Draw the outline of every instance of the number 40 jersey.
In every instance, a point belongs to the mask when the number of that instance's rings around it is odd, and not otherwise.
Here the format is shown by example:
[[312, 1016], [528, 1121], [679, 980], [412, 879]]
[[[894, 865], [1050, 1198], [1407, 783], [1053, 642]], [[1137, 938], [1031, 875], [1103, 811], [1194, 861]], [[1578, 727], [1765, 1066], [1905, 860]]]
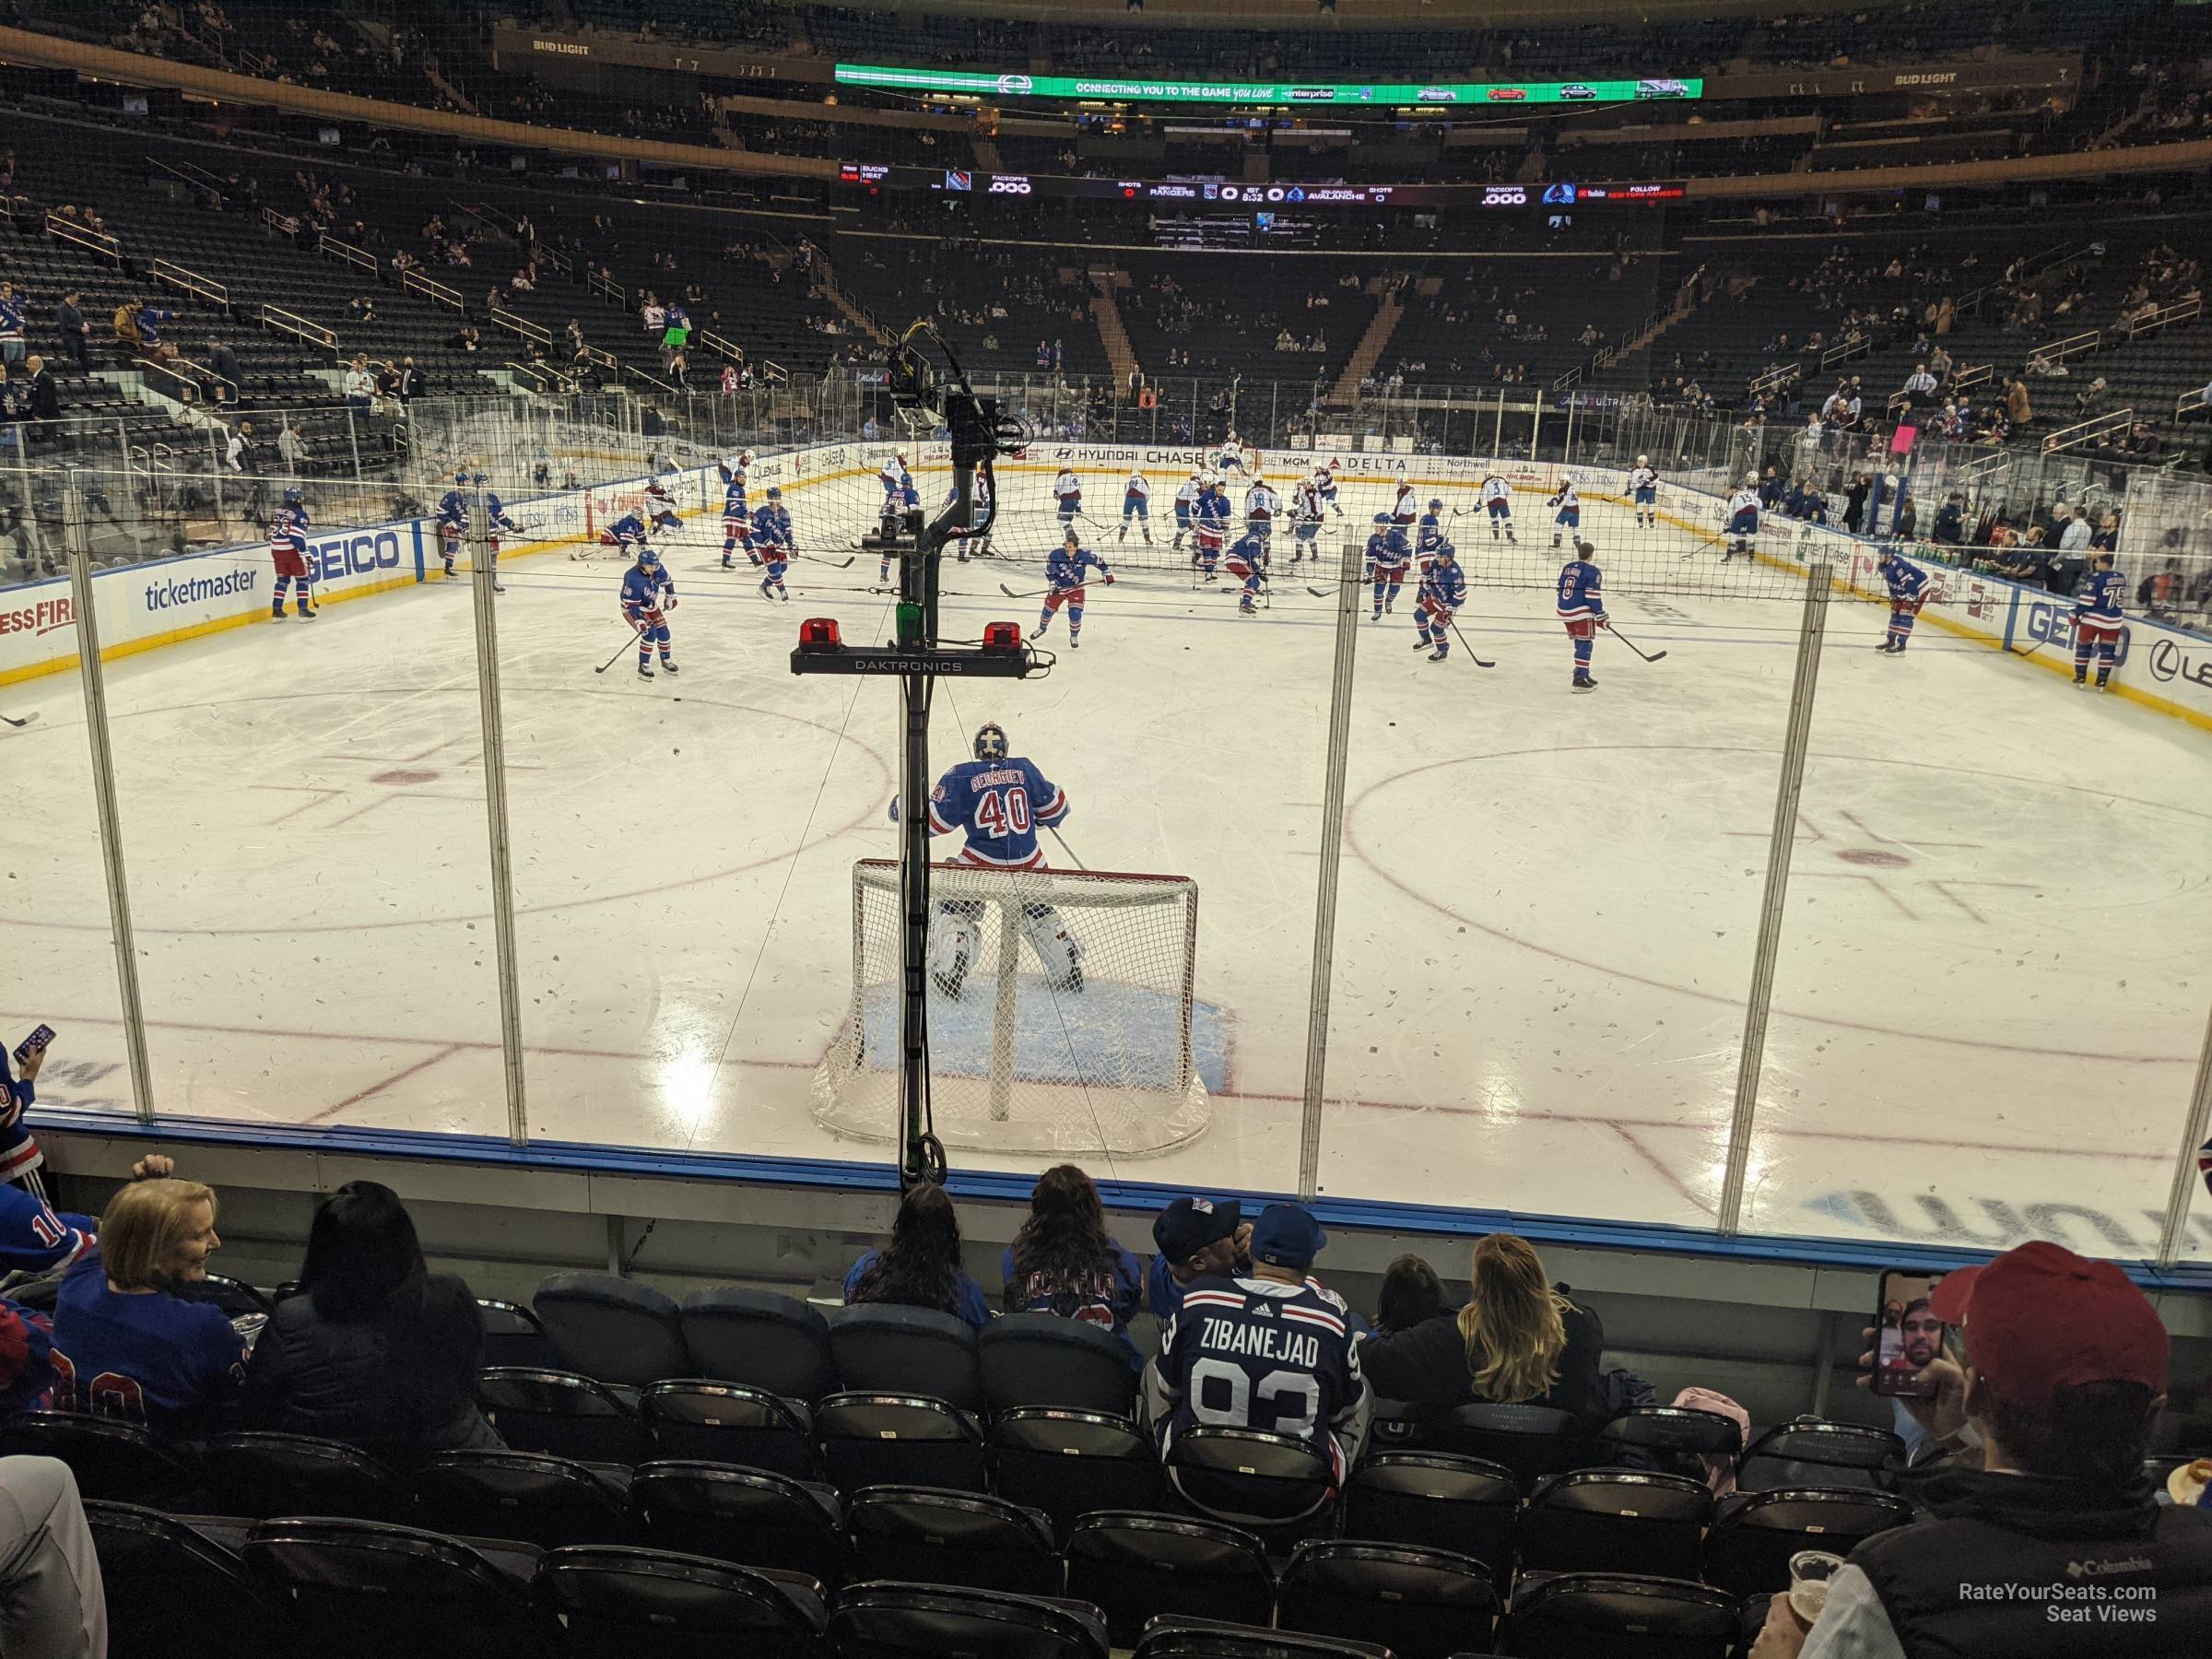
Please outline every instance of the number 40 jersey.
[[1160, 1387], [1174, 1400], [1165, 1439], [1195, 1425], [1253, 1429], [1305, 1441], [1330, 1457], [1339, 1479], [1345, 1472], [1343, 1450], [1331, 1431], [1356, 1419], [1366, 1391], [1345, 1302], [1311, 1277], [1299, 1286], [1253, 1278], [1207, 1278], [1192, 1283], [1164, 1336], [1159, 1369]]
[[1035, 764], [1025, 757], [960, 762], [947, 771], [938, 782], [929, 803], [929, 827], [934, 835], [965, 831], [964, 862], [987, 867], [1021, 870], [1040, 868], [1044, 861], [1036, 838], [1040, 827], [1056, 825], [1065, 818], [1070, 807], [1064, 792], [1045, 779]]

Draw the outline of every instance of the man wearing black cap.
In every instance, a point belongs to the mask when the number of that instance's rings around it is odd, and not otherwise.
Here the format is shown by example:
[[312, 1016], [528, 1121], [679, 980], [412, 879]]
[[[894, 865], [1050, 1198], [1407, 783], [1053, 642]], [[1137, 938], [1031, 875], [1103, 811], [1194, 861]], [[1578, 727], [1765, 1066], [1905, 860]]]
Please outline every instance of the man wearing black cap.
[[[1316, 1219], [1301, 1206], [1277, 1203], [1262, 1211], [1250, 1234], [1251, 1269], [1245, 1276], [1202, 1278], [1184, 1288], [1181, 1308], [1165, 1328], [1160, 1357], [1145, 1371], [1151, 1420], [1160, 1425], [1163, 1456], [1182, 1430], [1199, 1425], [1259, 1430], [1309, 1441], [1329, 1458], [1338, 1485], [1359, 1455], [1371, 1413], [1371, 1395], [1360, 1371], [1347, 1305], [1309, 1276], [1310, 1265], [1327, 1241]], [[1334, 1487], [1319, 1502], [1334, 1500]]]
[[1249, 1270], [1251, 1225], [1242, 1222], [1239, 1202], [1232, 1199], [1217, 1202], [1201, 1196], [1174, 1199], [1155, 1219], [1152, 1231], [1158, 1251], [1147, 1271], [1147, 1305], [1163, 1324], [1179, 1311], [1185, 1287], [1202, 1277], [1232, 1277]]
[[1905, 1403], [1932, 1436], [1960, 1453], [1936, 1474], [1907, 1477], [1906, 1492], [1929, 1512], [1924, 1520], [1876, 1535], [1853, 1551], [1809, 1628], [1776, 1595], [1751, 1659], [1917, 1659], [1920, 1655], [2103, 1659], [2202, 1653], [2212, 1623], [2212, 1511], [2159, 1506], [2142, 1465], [2166, 1392], [2170, 1339], [2156, 1310], [2118, 1267], [2038, 1240], [1940, 1280], [1929, 1299], [1935, 1319], [1964, 1329], [1968, 1365], [1936, 1358], [1920, 1373], [1936, 1396]]

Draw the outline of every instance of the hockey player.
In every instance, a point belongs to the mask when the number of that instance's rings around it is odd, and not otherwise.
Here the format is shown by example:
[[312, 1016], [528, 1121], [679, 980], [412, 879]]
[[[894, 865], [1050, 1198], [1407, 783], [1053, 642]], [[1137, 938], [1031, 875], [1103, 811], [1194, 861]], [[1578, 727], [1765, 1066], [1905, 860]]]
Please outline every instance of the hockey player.
[[2107, 691], [2122, 628], [2121, 598], [2125, 590], [2124, 577], [2114, 567], [2114, 555], [2100, 551], [2092, 561], [2091, 571], [2076, 593], [2073, 615], [2076, 686], [2088, 687], [2087, 674], [2093, 651], [2099, 660], [2094, 688]]
[[[509, 515], [496, 491], [485, 488], [484, 495], [488, 567], [493, 574], [494, 592], [504, 594], [505, 588], [497, 582], [497, 563], [501, 545], [500, 531], [520, 535], [523, 527]], [[481, 488], [487, 484], [483, 474], [476, 474], [472, 482]]]
[[1595, 629], [1609, 625], [1602, 596], [1602, 574], [1593, 561], [1594, 546], [1578, 538], [1574, 545], [1574, 557], [1563, 566], [1559, 580], [1557, 612], [1572, 641], [1573, 673], [1571, 689], [1577, 693], [1596, 689], [1596, 683], [1590, 672]]
[[[958, 862], [987, 869], [1036, 870], [1046, 867], [1037, 839], [1039, 828], [1058, 826], [1069, 813], [1067, 798], [1027, 757], [1012, 757], [1005, 730], [994, 721], [980, 727], [973, 741], [973, 759], [955, 764], [938, 782], [929, 801], [928, 828], [933, 835], [960, 831], [965, 839]], [[941, 902], [929, 936], [929, 972], [941, 994], [957, 998], [981, 947], [981, 900], [953, 900]], [[1085, 947], [1064, 926], [1053, 906], [1027, 901], [1021, 907], [1020, 928], [1055, 991], [1080, 992]], [[893, 797], [889, 818], [899, 820], [899, 802]]]
[[721, 561], [723, 570], [734, 569], [734, 556], [736, 551], [746, 551], [749, 562], [757, 566], [760, 562], [751, 547], [750, 513], [747, 503], [747, 478], [744, 462], [750, 457], [747, 451], [735, 465], [724, 462], [719, 468], [726, 490], [723, 519], [724, 539]]
[[1058, 472], [1053, 488], [1057, 502], [1058, 521], [1065, 531], [1081, 512], [1081, 481], [1077, 472], [1071, 466], [1063, 466]]
[[[971, 499], [970, 527], [979, 523], [988, 525], [994, 522], [991, 509], [992, 490], [990, 479], [979, 469], [973, 477]], [[958, 563], [970, 559], [971, 541], [975, 558], [992, 557], [992, 534], [988, 527], [978, 534], [956, 541]], [[940, 509], [954, 508], [959, 500], [957, 481], [948, 488]]]
[[920, 507], [919, 492], [907, 468], [903, 454], [895, 453], [879, 472], [879, 479], [884, 485], [886, 492], [878, 529], [886, 544], [879, 561], [879, 582], [888, 582], [893, 554], [888, 545], [889, 539], [901, 534]]
[[1133, 468], [1124, 485], [1124, 498], [1118, 540], [1125, 540], [1133, 519], [1140, 524], [1145, 543], [1149, 546], [1152, 540], [1149, 529], [1149, 482], [1140, 466]]
[[1394, 524], [1410, 538], [1417, 524], [1418, 513], [1417, 495], [1410, 483], [1401, 480], [1396, 487], [1396, 493], [1391, 514]]
[[1449, 542], [1441, 542], [1420, 570], [1418, 593], [1419, 604], [1416, 627], [1422, 645], [1432, 647], [1430, 661], [1443, 661], [1449, 654], [1449, 628], [1466, 599], [1465, 575], [1456, 562], [1455, 550]]
[[1227, 435], [1216, 463], [1214, 470], [1224, 477], [1232, 468], [1239, 473], [1249, 475], [1246, 461], [1246, 450], [1243, 442], [1232, 428]]
[[1193, 517], [1195, 562], [1208, 582], [1217, 580], [1216, 566], [1224, 545], [1231, 509], [1218, 476], [1209, 472], [1202, 477], [1202, 490], [1194, 504]]
[[717, 464], [719, 473], [725, 488], [734, 481], [743, 480], [754, 461], [753, 453], [748, 449], [745, 449]]
[[[1302, 1441], [1327, 1458], [1335, 1479], [1312, 1500], [1315, 1513], [1334, 1500], [1336, 1487], [1359, 1455], [1372, 1407], [1346, 1303], [1311, 1276], [1312, 1264], [1327, 1240], [1318, 1221], [1301, 1206], [1279, 1203], [1265, 1209], [1252, 1226], [1250, 1270], [1236, 1277], [1195, 1279], [1184, 1289], [1181, 1305], [1164, 1329], [1159, 1357], [1146, 1369], [1145, 1392], [1152, 1419], [1160, 1425], [1163, 1453], [1185, 1431], [1201, 1425], [1265, 1431]], [[1251, 1516], [1219, 1511], [1222, 1520], [1249, 1521]]]
[[894, 524], [899, 516], [901, 483], [907, 469], [903, 453], [895, 452], [880, 465], [877, 477], [885, 495], [878, 516], [888, 524]]
[[1179, 488], [1174, 499], [1173, 509], [1177, 527], [1171, 547], [1180, 549], [1187, 535], [1192, 533], [1195, 505], [1202, 492], [1202, 473], [1194, 469]]
[[268, 546], [276, 573], [271, 607], [271, 620], [282, 620], [288, 585], [297, 582], [297, 614], [300, 619], [312, 619], [317, 613], [310, 605], [312, 574], [308, 539], [311, 520], [302, 503], [302, 491], [297, 486], [284, 490], [280, 506], [268, 518]]
[[1248, 526], [1244, 534], [1227, 551], [1225, 562], [1230, 575], [1243, 584], [1239, 608], [1241, 615], [1255, 615], [1270, 557], [1269, 540], [1255, 527]]
[[[626, 555], [632, 554], [648, 540], [648, 530], [644, 520], [633, 511], [605, 528], [601, 533], [600, 546], [616, 547]], [[579, 552], [571, 556], [577, 558], [585, 557], [584, 553]]]
[[1485, 477], [1479, 488], [1480, 498], [1487, 510], [1493, 540], [1502, 537], [1506, 542], [1517, 541], [1512, 520], [1512, 486], [1501, 474], [1492, 473]]
[[1575, 483], [1571, 477], [1561, 480], [1556, 491], [1547, 501], [1547, 506], [1555, 510], [1555, 525], [1551, 542], [1552, 548], [1561, 547], [1563, 535], [1571, 533], [1578, 544], [1580, 517], [1579, 496]]
[[789, 560], [795, 547], [789, 513], [782, 506], [780, 488], [771, 485], [753, 518], [754, 548], [765, 572], [759, 586], [764, 600], [789, 602], [789, 595], [783, 582]]
[[1247, 531], [1257, 534], [1263, 544], [1270, 544], [1275, 521], [1282, 510], [1281, 499], [1276, 490], [1262, 478], [1255, 478], [1246, 490], [1244, 513]]
[[1755, 539], [1759, 531], [1761, 507], [1756, 473], [1746, 474], [1744, 481], [1730, 496], [1724, 510], [1727, 515], [1726, 533], [1730, 539], [1724, 552], [1724, 564], [1739, 554], [1756, 560]]
[[1310, 556], [1318, 561], [1319, 556], [1317, 542], [1324, 510], [1315, 475], [1310, 475], [1296, 487], [1292, 509], [1294, 540], [1291, 559], [1293, 565]]
[[1931, 596], [1927, 571], [1903, 559], [1894, 548], [1884, 547], [1877, 561], [1888, 589], [1892, 612], [1883, 639], [1877, 649], [1887, 654], [1900, 654], [1906, 650], [1918, 613]]
[[1648, 455], [1639, 454], [1628, 480], [1637, 528], [1656, 528], [1656, 488], [1659, 474], [1651, 466]]
[[1443, 532], [1442, 514], [1444, 504], [1441, 498], [1431, 498], [1427, 504], [1427, 510], [1418, 519], [1414, 540], [1414, 549], [1418, 569], [1424, 572], [1440, 549], [1449, 546]]
[[1322, 502], [1342, 517], [1342, 510], [1338, 498], [1338, 481], [1335, 474], [1340, 463], [1334, 456], [1326, 465], [1316, 468], [1315, 477]]
[[623, 615], [637, 631], [639, 648], [638, 672], [641, 678], [653, 679], [652, 653], [657, 644], [663, 668], [671, 675], [678, 671], [673, 659], [671, 632], [663, 612], [676, 609], [677, 598], [673, 583], [656, 553], [640, 538], [634, 564], [624, 573], [619, 605]]
[[1062, 547], [1048, 556], [1045, 571], [1048, 587], [1034, 636], [1041, 639], [1063, 603], [1067, 606], [1070, 649], [1079, 648], [1079, 635], [1087, 595], [1085, 571], [1096, 568], [1105, 584], [1112, 585], [1115, 579], [1106, 564], [1092, 552], [1081, 547], [1077, 530], [1071, 524], [1066, 530]]
[[468, 473], [465, 470], [456, 472], [453, 487], [441, 498], [436, 513], [436, 526], [440, 538], [440, 549], [445, 575], [453, 575], [460, 543], [467, 524], [469, 509], [468, 486], [470, 481]]
[[1379, 620], [1386, 612], [1394, 610], [1394, 602], [1411, 562], [1411, 546], [1389, 512], [1379, 512], [1374, 515], [1372, 530], [1366, 547], [1367, 574], [1372, 584], [1373, 609], [1371, 620]]
[[673, 495], [657, 477], [647, 483], [640, 511], [652, 531], [680, 531], [682, 524]]

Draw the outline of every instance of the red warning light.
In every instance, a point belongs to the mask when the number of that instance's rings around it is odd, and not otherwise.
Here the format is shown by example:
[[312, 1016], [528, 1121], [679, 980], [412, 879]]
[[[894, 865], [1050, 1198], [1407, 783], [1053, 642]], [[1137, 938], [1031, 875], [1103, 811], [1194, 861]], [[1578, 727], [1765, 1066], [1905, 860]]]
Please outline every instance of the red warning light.
[[1003, 621], [986, 624], [982, 647], [986, 652], [1017, 653], [1022, 649], [1019, 625], [1015, 623]]
[[802, 622], [799, 644], [802, 651], [830, 652], [843, 649], [838, 623], [834, 618], [812, 618]]

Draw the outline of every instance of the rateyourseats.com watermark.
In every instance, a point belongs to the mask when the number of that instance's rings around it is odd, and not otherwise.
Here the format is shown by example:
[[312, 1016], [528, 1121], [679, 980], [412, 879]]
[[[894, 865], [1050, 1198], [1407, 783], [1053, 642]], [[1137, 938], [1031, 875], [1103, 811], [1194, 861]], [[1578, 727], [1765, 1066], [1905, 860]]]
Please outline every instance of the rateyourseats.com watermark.
[[1960, 1583], [1958, 1592], [1961, 1602], [1994, 1604], [2041, 1603], [2047, 1623], [2098, 1625], [2151, 1624], [2157, 1622], [2156, 1587], [2148, 1584], [2116, 1584], [2095, 1582], [2101, 1573], [2149, 1571], [2148, 1561], [2099, 1561], [2071, 1565], [2066, 1579], [2044, 1583], [2025, 1583], [2016, 1582]]

